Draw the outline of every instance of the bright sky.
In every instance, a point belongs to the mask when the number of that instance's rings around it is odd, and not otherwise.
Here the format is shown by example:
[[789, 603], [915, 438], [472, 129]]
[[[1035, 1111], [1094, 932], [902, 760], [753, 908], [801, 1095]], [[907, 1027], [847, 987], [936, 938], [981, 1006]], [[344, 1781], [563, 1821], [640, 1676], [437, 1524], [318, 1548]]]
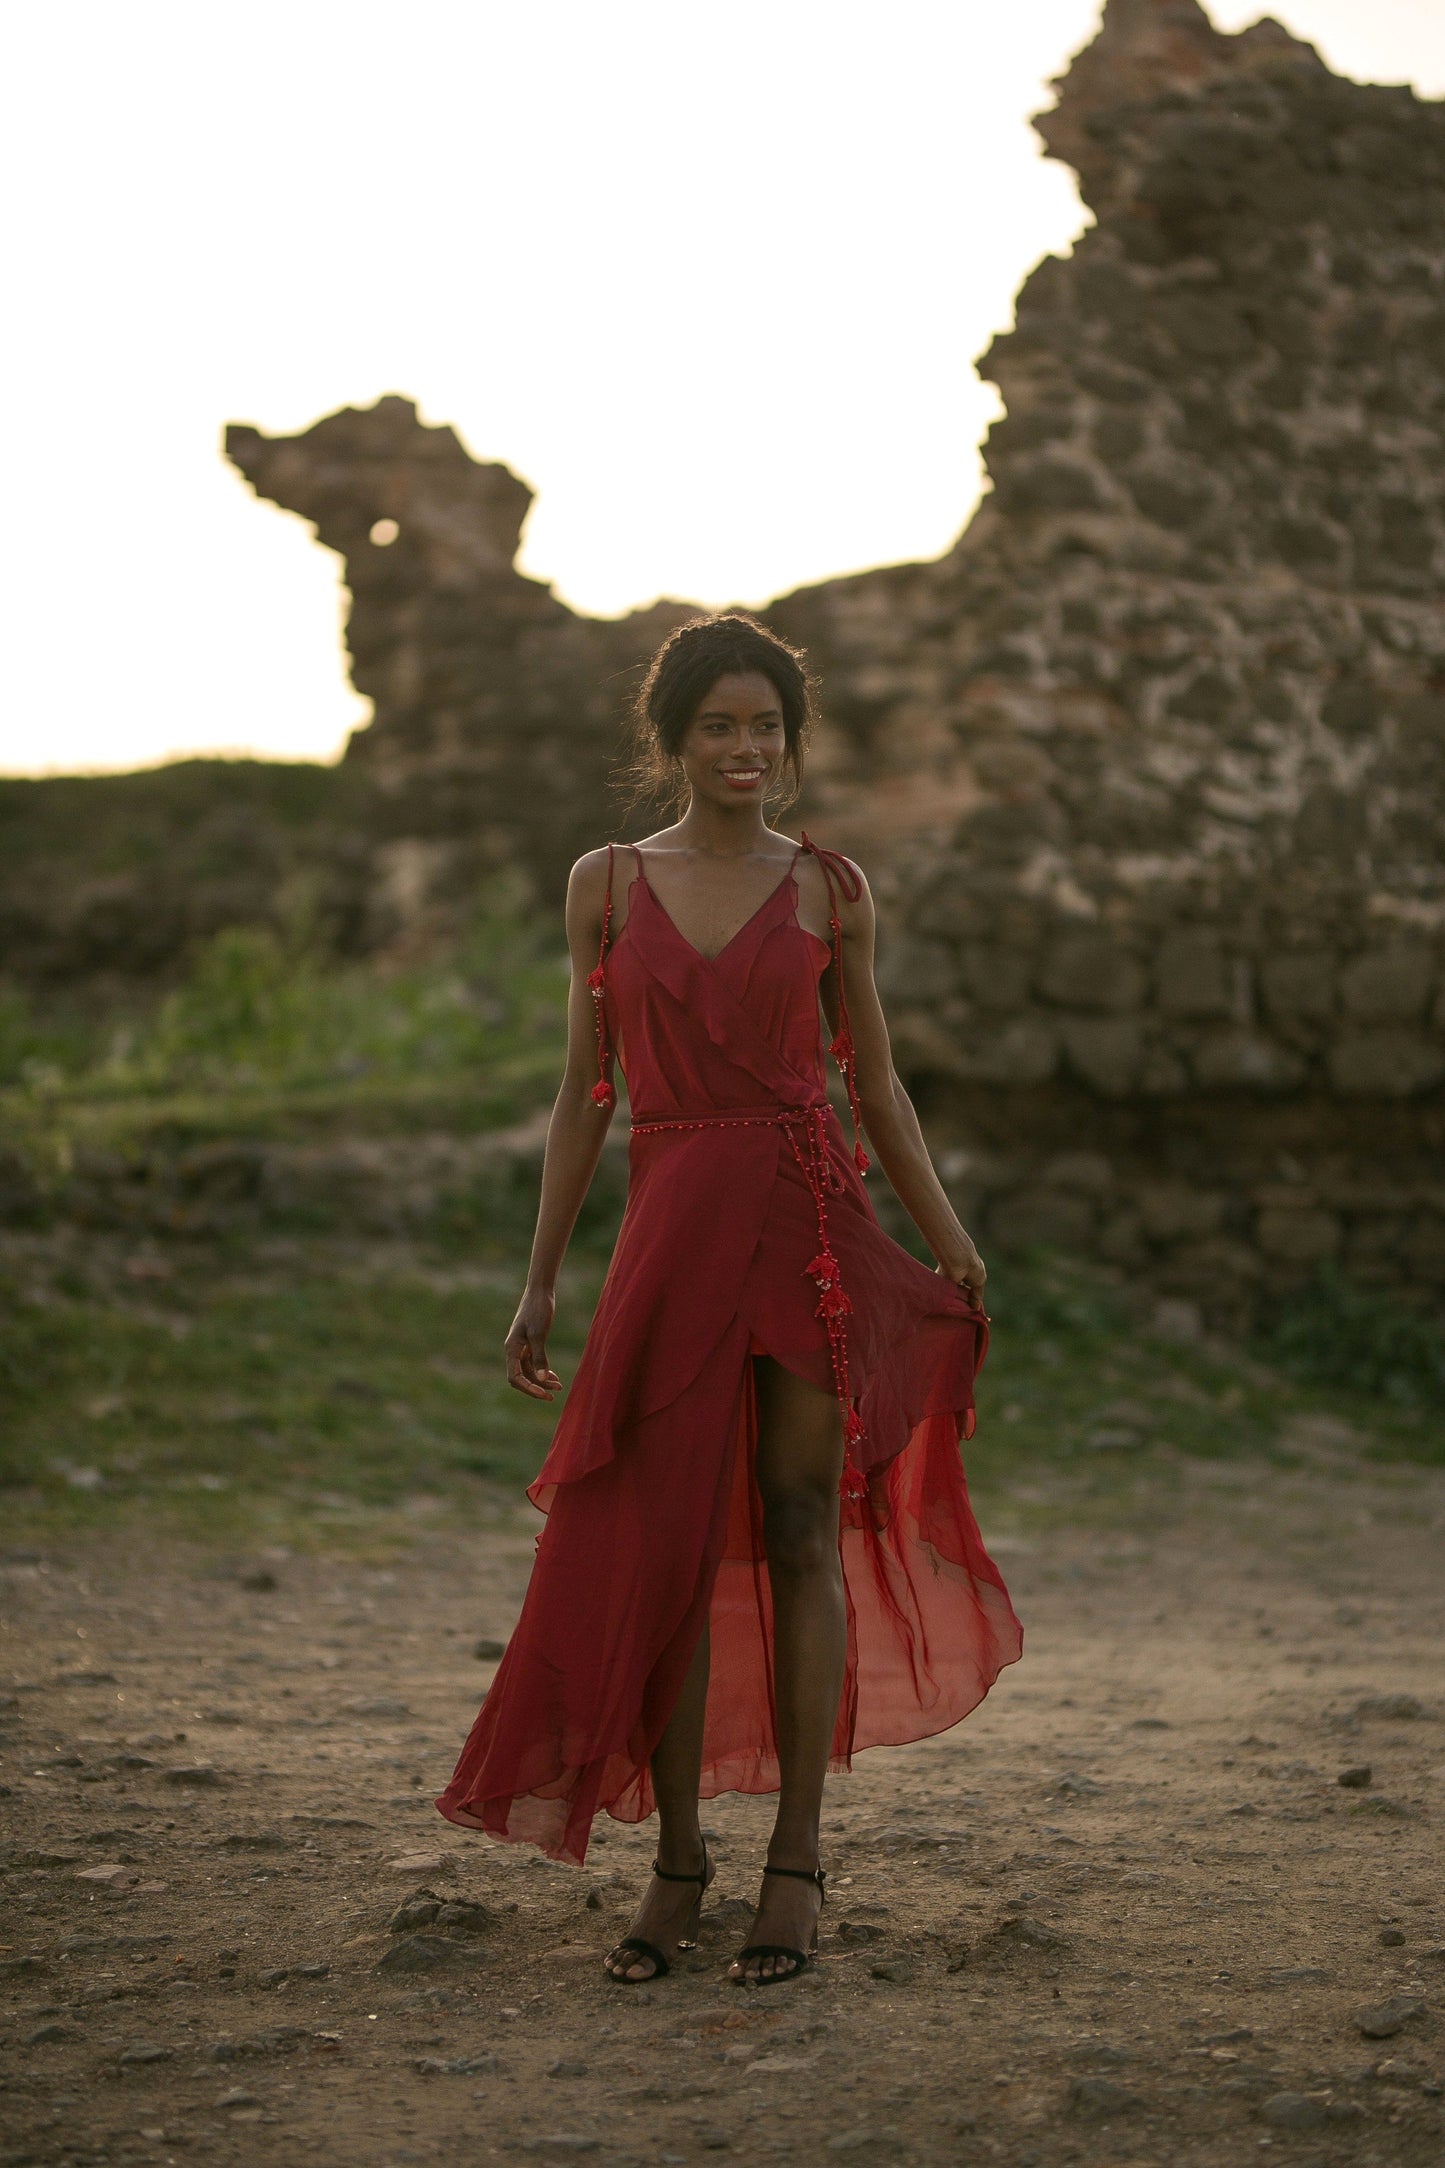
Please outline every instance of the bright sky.
[[[368, 708], [349, 690], [341, 658], [338, 565], [298, 519], [255, 501], [217, 448], [227, 419], [290, 433], [338, 406], [401, 390], [537, 490], [521, 563], [581, 610], [615, 614], [664, 593], [715, 603], [766, 597], [846, 570], [944, 551], [973, 507], [993, 395], [971, 368], [1033, 261], [1074, 238], [1084, 219], [1068, 172], [1042, 160], [1026, 117], [1047, 101], [1046, 82], [1096, 27], [1099, 0], [730, 0], [407, 0], [74, 0], [12, 10], [1, 54], [0, 170], [12, 219], [3, 272], [11, 325], [0, 368], [7, 427], [4, 593], [9, 603], [0, 771], [129, 767], [199, 749], [332, 758]], [[1445, 95], [1445, 5], [1436, 0], [1281, 0], [1273, 11], [1347, 73]], [[1234, 30], [1262, 12], [1251, 0], [1214, 0], [1214, 20]]]

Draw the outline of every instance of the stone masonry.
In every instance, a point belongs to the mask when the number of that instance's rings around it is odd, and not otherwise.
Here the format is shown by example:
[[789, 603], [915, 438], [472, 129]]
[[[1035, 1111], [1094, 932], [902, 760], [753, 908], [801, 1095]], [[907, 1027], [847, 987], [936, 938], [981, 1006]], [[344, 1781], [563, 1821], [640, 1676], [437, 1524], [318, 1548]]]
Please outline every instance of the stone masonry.
[[[802, 813], [816, 833], [863, 856], [884, 906], [883, 978], [900, 1057], [983, 1239], [1058, 1243], [1103, 1258], [1224, 1320], [1331, 1260], [1356, 1277], [1439, 1299], [1445, 1283], [1445, 110], [1406, 90], [1350, 84], [1273, 22], [1225, 37], [1192, 0], [1109, 0], [1101, 35], [1077, 58], [1038, 127], [1051, 154], [1073, 164], [1096, 220], [1068, 256], [1038, 265], [982, 365], [1007, 406], [985, 449], [992, 490], [949, 556], [801, 590], [765, 613], [815, 653], [827, 708]], [[346, 558], [355, 680], [377, 706], [352, 755], [419, 803], [517, 833], [554, 890], [562, 857], [616, 827], [602, 794], [621, 688], [681, 605], [607, 625], [578, 618], [510, 566], [526, 492], [393, 398], [284, 441], [233, 428], [227, 448], [261, 493], [303, 512]]]

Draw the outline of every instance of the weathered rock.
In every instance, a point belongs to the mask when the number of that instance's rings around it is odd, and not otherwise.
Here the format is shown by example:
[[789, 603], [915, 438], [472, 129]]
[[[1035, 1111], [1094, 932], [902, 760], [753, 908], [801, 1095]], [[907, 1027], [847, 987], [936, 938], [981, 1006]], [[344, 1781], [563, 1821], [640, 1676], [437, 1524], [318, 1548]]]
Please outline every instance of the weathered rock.
[[1111, 2079], [1097, 2076], [1083, 2076], [1072, 2079], [1069, 2090], [1070, 2104], [1075, 2110], [1096, 2115], [1125, 2113], [1139, 2108], [1141, 2103], [1138, 2095]]
[[1307, 2131], [1324, 2127], [1329, 2120], [1327, 2106], [1323, 2100], [1300, 2093], [1287, 2091], [1271, 2096], [1262, 2103], [1259, 2112], [1261, 2120], [1275, 2128], [1292, 2131]]
[[1407, 2024], [1422, 2014], [1424, 2006], [1420, 1998], [1401, 1994], [1381, 2004], [1362, 2010], [1357, 2014], [1356, 2023], [1364, 2037], [1375, 2039], [1390, 2038], [1402, 2031]]
[[466, 1960], [468, 1953], [464, 1946], [440, 1934], [422, 1931], [405, 1934], [381, 1955], [374, 1968], [379, 1973], [389, 1974], [437, 1972]]
[[1367, 1789], [1372, 1782], [1373, 1773], [1370, 1765], [1353, 1765], [1339, 1772], [1336, 1779], [1337, 1784], [1348, 1789]]
[[1427, 1713], [1425, 1706], [1419, 1698], [1406, 1692], [1363, 1697], [1355, 1705], [1355, 1715], [1362, 1717], [1400, 1721], [1412, 1721], [1424, 1718]]
[[386, 1922], [391, 1933], [408, 1933], [430, 1925], [435, 1920], [444, 1900], [430, 1889], [419, 1889], [403, 1900]]

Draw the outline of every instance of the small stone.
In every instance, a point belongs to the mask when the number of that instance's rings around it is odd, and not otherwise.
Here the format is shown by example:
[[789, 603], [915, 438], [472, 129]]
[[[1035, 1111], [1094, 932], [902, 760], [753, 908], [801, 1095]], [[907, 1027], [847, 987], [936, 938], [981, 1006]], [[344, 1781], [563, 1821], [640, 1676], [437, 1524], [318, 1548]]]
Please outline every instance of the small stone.
[[499, 1660], [505, 1654], [506, 1642], [487, 1636], [476, 1641], [473, 1652], [474, 1659], [485, 1662], [491, 1662]]
[[139, 1879], [137, 1869], [124, 1864], [112, 1862], [78, 1870], [74, 1878], [105, 1887], [122, 1888], [129, 1887]]
[[1035, 1917], [1020, 1914], [999, 1923], [992, 1932], [995, 1940], [1002, 1943], [1022, 1944], [1037, 1948], [1058, 1949], [1067, 1947], [1067, 1938]]
[[523, 2139], [521, 2150], [530, 2153], [553, 2153], [565, 2155], [588, 2153], [599, 2149], [600, 2141], [595, 2137], [582, 2134], [554, 2133]]
[[870, 1975], [874, 1979], [899, 1985], [911, 1984], [916, 1975], [916, 1969], [911, 1959], [904, 1957], [889, 1957], [874, 1962], [870, 1968]]
[[273, 1592], [279, 1586], [276, 1575], [268, 1569], [261, 1568], [245, 1573], [240, 1577], [240, 1587], [250, 1592]]
[[354, 1717], [380, 1720], [405, 1718], [412, 1714], [407, 1702], [395, 1697], [382, 1696], [349, 1700], [340, 1704], [340, 1712]]
[[1420, 1998], [1401, 1995], [1382, 2004], [1360, 2011], [1355, 2021], [1364, 2037], [1379, 2039], [1392, 2037], [1401, 2031], [1408, 2022], [1422, 2014], [1424, 2006]]
[[305, 1964], [293, 1968], [293, 1977], [314, 1980], [324, 1979], [330, 1977], [330, 1968], [328, 1963], [319, 1961]]
[[201, 1788], [215, 1788], [223, 1782], [222, 1774], [214, 1765], [206, 1763], [175, 1765], [161, 1771], [162, 1780], [178, 1787]]
[[118, 2060], [121, 2065], [148, 2065], [170, 2060], [174, 2058], [174, 2050], [168, 2047], [149, 2043], [137, 2043], [121, 2052]]
[[422, 2075], [449, 2075], [480, 2076], [497, 2074], [501, 2067], [499, 2060], [494, 2054], [482, 2053], [477, 2055], [447, 2059], [431, 2056], [416, 2057], [413, 2067]]
[[259, 2104], [258, 2096], [243, 2087], [236, 2087], [230, 2089], [219, 2097], [216, 2103], [216, 2107], [227, 2109], [255, 2106]]
[[1069, 1797], [1098, 1796], [1103, 1788], [1096, 1780], [1067, 1771], [1051, 1788], [1055, 1795]]
[[841, 1922], [837, 1931], [839, 1940], [849, 1945], [861, 1945], [876, 1942], [882, 1939], [884, 1930], [873, 1924], [845, 1919]]
[[1268, 1974], [1269, 1983], [1275, 1985], [1314, 1984], [1330, 1984], [1333, 1976], [1325, 1969], [1317, 1966], [1302, 1965], [1302, 1966], [1271, 1968]]
[[1113, 2080], [1100, 2077], [1086, 2076], [1073, 2079], [1070, 2087], [1069, 2096], [1071, 2105], [1081, 2111], [1095, 2113], [1116, 2113], [1131, 2110], [1139, 2105], [1138, 2097], [1130, 2091]]
[[274, 1990], [283, 1984], [289, 1976], [289, 1968], [277, 1967], [269, 1970], [260, 1975], [258, 1982], [259, 1987], [264, 1990]]
[[424, 1932], [405, 1935], [379, 1958], [374, 1968], [378, 1973], [413, 1973], [437, 1971], [455, 1963], [461, 1954], [458, 1945], [439, 1935]]
[[422, 1888], [404, 1899], [387, 1921], [388, 1930], [393, 1933], [408, 1933], [429, 1925], [435, 1920], [443, 1902], [434, 1892]]
[[82, 2029], [72, 2024], [56, 2021], [52, 2021], [39, 2026], [27, 2036], [26, 2045], [34, 2046], [58, 2043], [83, 2039], [85, 2035]]
[[1356, 1716], [1389, 1720], [1406, 1721], [1422, 1719], [1427, 1713], [1424, 1705], [1418, 1697], [1404, 1692], [1364, 1697], [1357, 1701], [1355, 1711]]
[[1162, 1731], [1171, 1728], [1169, 1721], [1155, 1717], [1142, 1717], [1131, 1722], [1130, 1728], [1136, 1730]]
[[492, 1931], [497, 1924], [496, 1916], [486, 1905], [471, 1899], [459, 1898], [443, 1902], [434, 1918], [437, 1927], [450, 1933], [475, 1938]]
[[1406, 1938], [1405, 1933], [1399, 1927], [1385, 1927], [1380, 1932], [1378, 1938], [1379, 1944], [1384, 1947], [1395, 1948], [1401, 1947], [1405, 1944]]
[[1323, 2127], [1328, 2121], [1327, 2105], [1321, 2100], [1301, 2093], [1285, 2091], [1272, 2096], [1263, 2102], [1259, 2111], [1261, 2119], [1276, 2128], [1293, 2131], [1307, 2131]]
[[1344, 1788], [1354, 1790], [1362, 1790], [1371, 1786], [1373, 1773], [1371, 1765], [1353, 1765], [1339, 1772], [1335, 1783]]
[[387, 1862], [391, 1871], [408, 1875], [419, 1874], [424, 1875], [455, 1872], [455, 1863], [450, 1855], [433, 1851], [405, 1853]]
[[588, 2073], [588, 2066], [582, 2061], [566, 2058], [555, 2058], [545, 2065], [545, 2076], [556, 2079], [569, 2079], [585, 2077]]
[[13, 1855], [11, 1862], [16, 1867], [45, 1869], [74, 1864], [83, 1857], [81, 1852], [71, 1849], [43, 1848], [23, 1850]]

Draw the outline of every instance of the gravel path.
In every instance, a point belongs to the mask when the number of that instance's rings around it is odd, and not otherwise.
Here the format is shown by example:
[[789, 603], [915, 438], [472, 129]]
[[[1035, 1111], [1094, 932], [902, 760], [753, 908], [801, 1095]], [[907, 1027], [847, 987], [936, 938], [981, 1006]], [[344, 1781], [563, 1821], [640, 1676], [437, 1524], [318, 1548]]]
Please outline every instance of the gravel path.
[[741, 1992], [719, 1978], [747, 1923], [768, 1806], [723, 1798], [705, 1812], [721, 1868], [696, 1958], [657, 1986], [620, 1990], [598, 1968], [644, 1876], [653, 1834], [605, 1822], [583, 1872], [489, 1846], [443, 1824], [430, 1806], [468, 1725], [526, 1581], [531, 1526], [508, 1511], [488, 1534], [426, 1534], [384, 1566], [341, 1552], [222, 1561], [112, 1539], [4, 1560], [0, 2161], [398, 2162], [510, 2157], [685, 2163], [730, 2152], [811, 2161], [1230, 2164], [1257, 2157], [1395, 2168], [1445, 2157], [1445, 1895], [1439, 1845], [1445, 1802], [1445, 1478], [1409, 1469], [1350, 1474], [1325, 1457], [1300, 1473], [1202, 1461], [1136, 1483], [1124, 1533], [1041, 1503], [1034, 1528], [997, 1542], [1027, 1629], [1027, 1653], [973, 1720], [933, 1742], [869, 1755], [830, 1788], [822, 1962], [777, 1990]]

